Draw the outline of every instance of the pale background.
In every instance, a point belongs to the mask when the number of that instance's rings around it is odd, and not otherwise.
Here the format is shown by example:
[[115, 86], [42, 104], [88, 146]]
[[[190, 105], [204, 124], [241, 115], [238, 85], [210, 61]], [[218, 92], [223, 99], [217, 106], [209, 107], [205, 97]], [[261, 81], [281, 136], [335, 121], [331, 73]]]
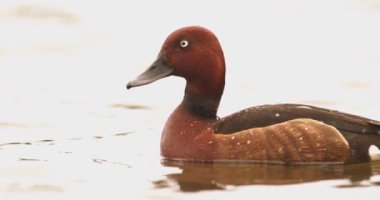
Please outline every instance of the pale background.
[[[155, 58], [166, 36], [176, 29], [187, 25], [200, 25], [213, 30], [218, 37], [224, 50], [227, 66], [227, 84], [218, 115], [223, 116], [250, 106], [269, 103], [303, 103], [335, 109], [380, 120], [380, 77], [380, 0], [314, 0], [220, 1], [146, 1], [112, 1], [0, 0], [0, 161], [0, 194], [8, 199], [26, 197], [39, 199], [51, 193], [48, 197], [78, 199], [86, 194], [94, 198], [109, 197], [111, 193], [122, 199], [131, 196], [150, 199], [167, 198], [167, 193], [150, 189], [149, 180], [162, 176], [168, 169], [160, 166], [158, 148], [161, 129], [167, 117], [182, 98], [184, 81], [177, 78], [168, 78], [147, 86], [126, 91], [125, 84], [145, 69]], [[299, 185], [275, 189], [264, 186], [263, 192], [280, 197], [293, 191], [330, 191], [330, 181], [307, 185]], [[354, 199], [360, 188], [332, 194]], [[361, 194], [374, 198], [373, 191], [379, 196], [379, 188], [369, 187]], [[202, 193], [195, 196], [214, 195], [225, 198], [236, 193]], [[97, 158], [111, 162], [99, 168], [92, 161]], [[133, 169], [126, 170], [113, 163], [133, 163]], [[131, 131], [141, 133], [120, 139], [115, 136]], [[250, 188], [240, 187], [237, 194], [246, 195]], [[24, 159], [33, 159], [38, 162], [20, 162]], [[180, 194], [168, 194], [174, 199]], [[140, 152], [132, 155], [131, 150]], [[29, 142], [33, 145], [21, 145]], [[194, 198], [185, 195], [179, 197]], [[95, 138], [106, 138], [99, 141]]]

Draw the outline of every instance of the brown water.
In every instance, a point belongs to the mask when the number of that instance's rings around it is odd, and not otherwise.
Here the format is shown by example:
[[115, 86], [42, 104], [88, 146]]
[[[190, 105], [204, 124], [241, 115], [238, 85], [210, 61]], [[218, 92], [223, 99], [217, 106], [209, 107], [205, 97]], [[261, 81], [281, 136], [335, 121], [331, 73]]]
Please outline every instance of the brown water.
[[46, 1], [42, 0], [16, 1], [3, 0], [0, 6], [0, 199], [166, 199], [229, 199], [238, 197], [242, 199], [262, 198], [269, 199], [291, 198], [296, 199], [377, 199], [380, 194], [380, 161], [355, 165], [337, 166], [321, 165], [301, 166], [222, 164], [213, 165], [173, 163], [162, 161], [159, 154], [160, 133], [166, 118], [181, 99], [184, 82], [177, 78], [168, 78], [151, 85], [129, 91], [124, 90], [126, 82], [134, 77], [153, 61], [166, 35], [179, 27], [196, 24], [206, 26], [215, 31], [222, 43], [227, 61], [227, 86], [218, 114], [222, 116], [253, 105], [284, 102], [305, 103], [344, 111], [380, 120], [379, 101], [380, 29], [378, 25], [380, 18], [380, 2], [375, 0], [334, 1], [281, 1], [277, 0], [221, 3], [217, 6], [213, 2], [193, 1], [191, 5], [173, 1], [141, 1], [137, 2], [111, 1]]

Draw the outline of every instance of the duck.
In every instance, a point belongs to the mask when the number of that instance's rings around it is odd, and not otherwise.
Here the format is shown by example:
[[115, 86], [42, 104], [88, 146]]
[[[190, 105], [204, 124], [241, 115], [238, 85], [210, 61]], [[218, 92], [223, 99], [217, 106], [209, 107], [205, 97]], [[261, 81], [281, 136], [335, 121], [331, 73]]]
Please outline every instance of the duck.
[[187, 26], [174, 31], [165, 40], [155, 60], [146, 70], [131, 81], [127, 83], [127, 89], [145, 85], [170, 76], [185, 78], [186, 84], [182, 101], [169, 116], [162, 131], [160, 149], [163, 159], [172, 161], [191, 162], [223, 162], [256, 163], [295, 164], [348, 164], [372, 161], [368, 151], [370, 146], [374, 145], [380, 148], [380, 122], [367, 118], [330, 109], [322, 108], [310, 105], [296, 104], [270, 104], [251, 107], [221, 118], [217, 114], [218, 109], [224, 89], [226, 68], [224, 54], [219, 40], [211, 30], [200, 26]]

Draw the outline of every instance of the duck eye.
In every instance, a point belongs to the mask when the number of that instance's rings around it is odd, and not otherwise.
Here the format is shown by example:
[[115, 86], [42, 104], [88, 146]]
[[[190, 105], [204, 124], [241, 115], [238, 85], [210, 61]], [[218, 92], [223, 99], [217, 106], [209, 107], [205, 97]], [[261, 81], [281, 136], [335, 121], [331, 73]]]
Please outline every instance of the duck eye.
[[190, 43], [186, 40], [181, 40], [180, 42], [180, 46], [183, 48], [187, 47], [189, 44]]

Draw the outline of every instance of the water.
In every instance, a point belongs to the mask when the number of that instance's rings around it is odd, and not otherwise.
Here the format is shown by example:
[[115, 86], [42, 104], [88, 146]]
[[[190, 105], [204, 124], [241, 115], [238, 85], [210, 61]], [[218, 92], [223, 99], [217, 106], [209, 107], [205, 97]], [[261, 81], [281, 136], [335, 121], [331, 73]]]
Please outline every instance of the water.
[[182, 98], [184, 81], [174, 77], [163, 80], [142, 88], [126, 91], [125, 84], [146, 68], [154, 59], [165, 37], [172, 31], [182, 26], [198, 24], [213, 29], [221, 41], [227, 61], [227, 84], [218, 115], [225, 115], [253, 105], [284, 102], [303, 103], [336, 109], [380, 120], [380, 111], [377, 105], [380, 101], [378, 73], [380, 45], [378, 22], [380, 18], [380, 4], [377, 0], [333, 1], [282, 1], [220, 2], [217, 7], [214, 2], [193, 1], [192, 5], [171, 1], [141, 1], [137, 2], [99, 1], [84, 2], [72, 1], [13, 1], [2, 0], [0, 7], [0, 199], [82, 199], [86, 198], [105, 199], [208, 199], [255, 198], [277, 199], [281, 198], [308, 199], [336, 198], [343, 199], [375, 199], [379, 195], [380, 165], [378, 161], [358, 165], [340, 166], [297, 166], [222, 164], [215, 165], [170, 163], [161, 161], [159, 154], [160, 133], [166, 118]]

